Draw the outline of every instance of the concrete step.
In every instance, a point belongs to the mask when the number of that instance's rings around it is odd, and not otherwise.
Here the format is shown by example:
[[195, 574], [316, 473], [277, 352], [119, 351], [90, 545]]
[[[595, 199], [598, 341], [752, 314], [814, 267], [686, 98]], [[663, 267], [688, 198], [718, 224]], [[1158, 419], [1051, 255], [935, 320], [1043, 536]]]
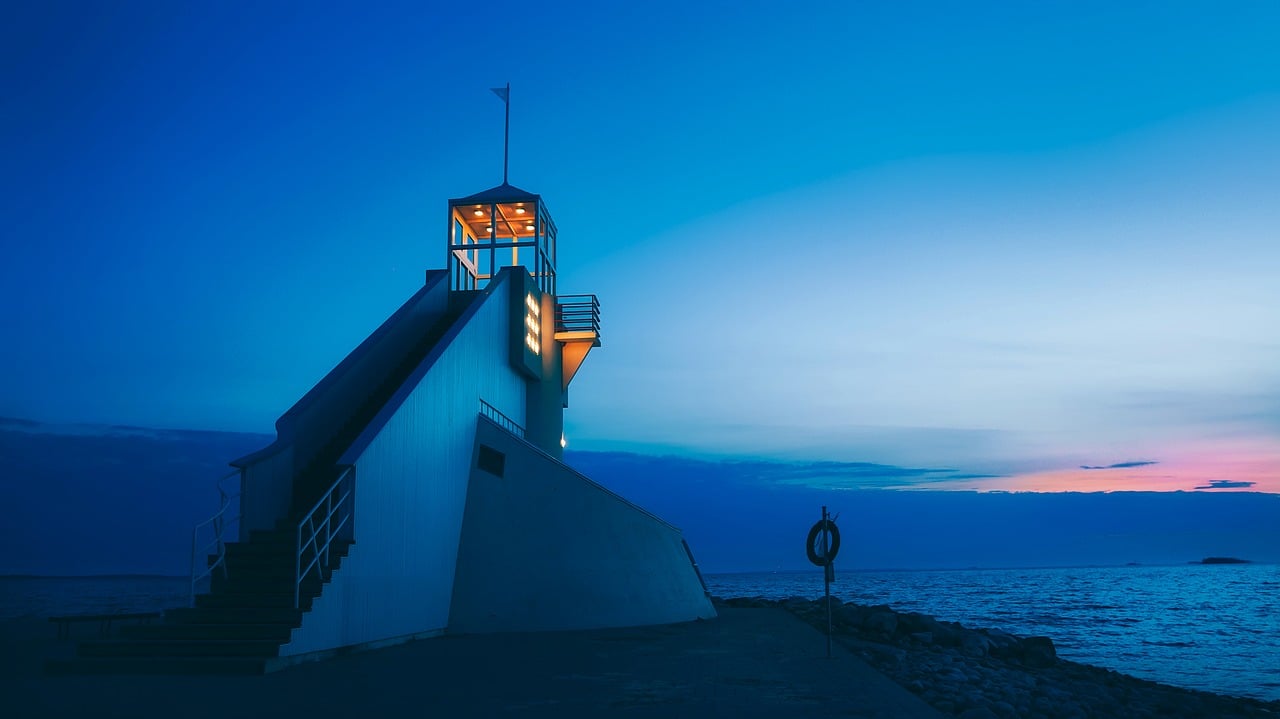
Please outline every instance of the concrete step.
[[120, 637], [130, 639], [155, 639], [178, 640], [208, 639], [221, 640], [268, 640], [284, 642], [290, 638], [293, 626], [283, 623], [252, 623], [240, 624], [218, 623], [205, 624], [191, 623], [166, 623], [153, 625], [132, 625], [121, 628]]
[[291, 607], [196, 607], [167, 610], [165, 614], [165, 621], [184, 624], [282, 624], [292, 627], [300, 626], [302, 612]]
[[[254, 576], [238, 573], [225, 580], [219, 576], [213, 580], [210, 593], [216, 595], [237, 595], [293, 593], [295, 585], [294, 574]], [[323, 582], [313, 573], [298, 585], [302, 594], [315, 594], [321, 591]]]
[[220, 657], [212, 658], [166, 657], [159, 658], [143, 657], [96, 657], [67, 660], [57, 660], [46, 662], [45, 669], [46, 674], [73, 675], [100, 674], [155, 674], [178, 675], [249, 675], [262, 674], [266, 671], [267, 658]]
[[204, 658], [219, 657], [252, 658], [277, 656], [281, 642], [269, 640], [233, 640], [131, 639], [82, 640], [77, 649], [77, 655], [82, 658], [101, 657], [181, 657]]
[[221, 568], [213, 570], [212, 578], [216, 583], [224, 583], [230, 581], [247, 580], [251, 581], [279, 579], [293, 579], [295, 571], [295, 566], [275, 563], [246, 563], [240, 564], [233, 568], [228, 564], [225, 574]]
[[281, 545], [296, 546], [298, 541], [296, 527], [289, 530], [254, 530], [250, 532], [249, 541], [243, 544], [251, 546], [270, 546]]
[[[242, 562], [283, 562], [292, 564], [297, 558], [297, 547], [292, 543], [232, 543], [227, 545], [226, 560], [229, 565]], [[335, 540], [329, 547], [330, 555], [345, 556], [352, 542]], [[208, 565], [213, 566], [219, 555], [209, 554], [207, 560]], [[308, 546], [303, 546], [304, 558], [309, 559], [312, 549]]]
[[[196, 608], [293, 608], [295, 597], [292, 590], [268, 593], [263, 592], [238, 594], [220, 593], [196, 595]], [[304, 593], [300, 598], [301, 609], [306, 610], [310, 608], [311, 597]]]
[[227, 558], [232, 559], [246, 557], [295, 557], [298, 549], [294, 543], [265, 543], [251, 542], [249, 543], [231, 543], [227, 545], [226, 550]]
[[241, 569], [263, 569], [276, 567], [288, 570], [289, 573], [293, 573], [296, 561], [295, 557], [291, 552], [287, 554], [241, 554], [227, 557], [226, 564], [229, 573]]

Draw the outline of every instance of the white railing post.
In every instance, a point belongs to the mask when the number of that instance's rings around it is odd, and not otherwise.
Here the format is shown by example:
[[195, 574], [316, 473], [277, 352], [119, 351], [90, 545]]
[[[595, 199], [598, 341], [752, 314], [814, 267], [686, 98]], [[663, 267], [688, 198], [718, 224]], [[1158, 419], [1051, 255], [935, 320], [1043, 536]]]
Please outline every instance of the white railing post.
[[[193, 527], [192, 539], [190, 604], [194, 606], [197, 586], [200, 580], [207, 576], [211, 577], [214, 571], [221, 566], [225, 579], [228, 575], [226, 560], [226, 543], [223, 538], [228, 525], [234, 523], [238, 526], [240, 519], [239, 512], [232, 515], [229, 520], [227, 515], [232, 501], [238, 499], [242, 493], [228, 494], [222, 487], [222, 482], [233, 475], [240, 474], [238, 470], [217, 479], [216, 485], [220, 498], [219, 510], [211, 517]], [[215, 558], [208, 568], [201, 571], [199, 568], [200, 554], [212, 548], [215, 552]], [[209, 525], [213, 532], [213, 539], [203, 546], [199, 544], [199, 535], [201, 528]]]
[[299, 595], [300, 591], [299, 587], [300, 583], [302, 544], [302, 524], [300, 523], [297, 530], [297, 550], [295, 558], [294, 597], [294, 601], [293, 605], [295, 609], [300, 608]]
[[[352, 518], [351, 505], [354, 501], [353, 490], [348, 490], [335, 498], [334, 494], [340, 492], [354, 472], [354, 467], [348, 466], [339, 476], [305, 516], [298, 522], [295, 564], [294, 609], [300, 608], [301, 582], [309, 575], [313, 565], [321, 582], [326, 581], [326, 570], [332, 576], [330, 564], [332, 541], [339, 533], [334, 527], [334, 515], [341, 515], [339, 530]], [[311, 558], [306, 567], [302, 567], [304, 554], [308, 546], [311, 551]], [[315, 515], [324, 509], [324, 516], [318, 523]], [[324, 537], [320, 537], [322, 528]], [[306, 538], [304, 542], [304, 527]]]

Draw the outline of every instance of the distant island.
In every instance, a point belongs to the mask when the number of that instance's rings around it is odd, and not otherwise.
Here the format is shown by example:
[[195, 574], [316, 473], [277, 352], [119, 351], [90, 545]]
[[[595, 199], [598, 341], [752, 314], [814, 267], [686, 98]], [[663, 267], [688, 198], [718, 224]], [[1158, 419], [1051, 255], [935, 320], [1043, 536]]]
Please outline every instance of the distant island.
[[1188, 563], [1195, 564], [1248, 564], [1252, 562], [1249, 560], [1232, 557], [1207, 557], [1197, 562], [1195, 561]]

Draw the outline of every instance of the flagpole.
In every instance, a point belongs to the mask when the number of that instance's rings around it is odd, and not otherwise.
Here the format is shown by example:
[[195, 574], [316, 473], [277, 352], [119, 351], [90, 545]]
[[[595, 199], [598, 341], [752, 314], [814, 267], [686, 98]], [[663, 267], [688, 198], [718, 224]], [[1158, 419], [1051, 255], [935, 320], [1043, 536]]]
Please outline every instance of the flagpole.
[[504, 170], [503, 185], [508, 184], [509, 137], [510, 113], [510, 83], [506, 83], [505, 111], [504, 144]]

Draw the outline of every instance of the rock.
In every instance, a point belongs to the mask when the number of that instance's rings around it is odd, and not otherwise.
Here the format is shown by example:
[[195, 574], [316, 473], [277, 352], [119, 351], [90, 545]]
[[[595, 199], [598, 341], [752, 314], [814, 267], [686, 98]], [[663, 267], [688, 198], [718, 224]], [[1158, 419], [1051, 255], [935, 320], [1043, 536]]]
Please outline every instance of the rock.
[[[829, 598], [829, 603], [833, 613], [833, 619], [834, 617], [834, 612], [843, 605], [843, 601], [837, 597], [833, 596]], [[827, 605], [827, 598], [819, 598], [813, 602], [815, 608], [825, 613]]]
[[885, 634], [893, 634], [897, 628], [898, 622], [897, 616], [890, 611], [877, 611], [867, 615], [862, 625], [867, 631], [877, 632]]
[[782, 601], [782, 605], [786, 608], [791, 610], [802, 609], [809, 609], [812, 605], [811, 601], [803, 597], [797, 596], [791, 596]]
[[999, 719], [996, 714], [986, 707], [973, 707], [959, 714], [959, 719]]
[[1004, 701], [997, 701], [990, 706], [994, 713], [1001, 717], [1012, 717], [1018, 712], [1013, 705]]
[[962, 653], [971, 657], [984, 657], [989, 653], [990, 643], [988, 639], [980, 633], [974, 632], [965, 632], [961, 637], [959, 645]]
[[1045, 696], [1041, 696], [1034, 699], [1032, 703], [1033, 708], [1038, 712], [1048, 716], [1053, 716], [1056, 714], [1057, 706], [1052, 700]]
[[868, 613], [865, 608], [854, 604], [845, 604], [833, 610], [833, 623], [846, 627], [855, 628], [861, 628]]
[[898, 615], [900, 628], [907, 633], [932, 632], [937, 620], [932, 616], [916, 612], [908, 612]]
[[928, 645], [933, 643], [933, 636], [932, 632], [924, 631], [910, 633], [911, 638], [919, 643]]
[[1027, 637], [1020, 642], [1021, 656], [1024, 665], [1034, 668], [1042, 668], [1052, 666], [1057, 662], [1056, 650], [1051, 639], [1047, 637]]
[[1059, 706], [1058, 715], [1062, 719], [1088, 719], [1088, 714], [1082, 707], [1077, 704], [1068, 702]]
[[1020, 655], [1019, 639], [1013, 635], [997, 630], [986, 630], [986, 636], [989, 641], [989, 655], [999, 657], [1015, 657]]

